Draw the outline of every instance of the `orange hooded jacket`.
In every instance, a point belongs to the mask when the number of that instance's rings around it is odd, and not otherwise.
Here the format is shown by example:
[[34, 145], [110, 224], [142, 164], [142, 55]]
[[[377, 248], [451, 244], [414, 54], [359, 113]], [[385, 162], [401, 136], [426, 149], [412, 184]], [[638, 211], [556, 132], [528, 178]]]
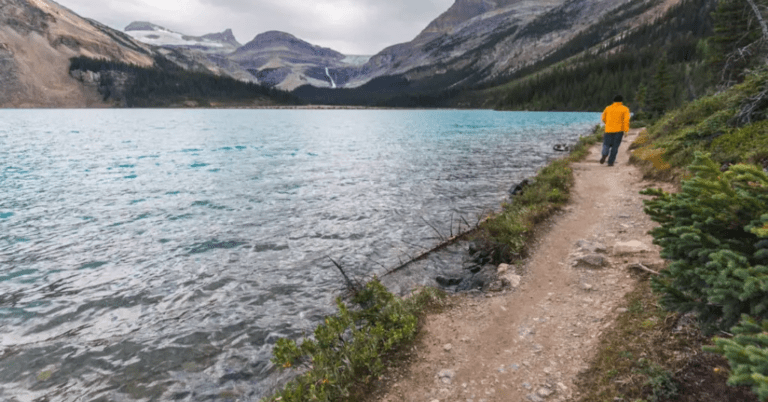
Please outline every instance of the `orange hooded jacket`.
[[605, 129], [605, 133], [625, 132], [629, 131], [630, 125], [630, 110], [620, 102], [615, 102], [604, 110], [602, 117], [602, 121], [606, 124]]

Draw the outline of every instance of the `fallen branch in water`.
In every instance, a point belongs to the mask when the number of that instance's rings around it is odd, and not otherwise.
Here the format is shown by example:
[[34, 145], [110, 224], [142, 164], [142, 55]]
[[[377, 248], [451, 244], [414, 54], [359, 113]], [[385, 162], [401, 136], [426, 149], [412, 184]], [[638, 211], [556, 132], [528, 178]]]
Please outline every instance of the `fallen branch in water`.
[[439, 238], [443, 241], [445, 241], [446, 240], [444, 236], [432, 225], [425, 219], [422, 217], [421, 219], [436, 232]]
[[353, 292], [357, 292], [358, 291], [362, 288], [362, 285], [357, 281], [353, 282], [347, 275], [340, 264], [338, 263], [330, 257], [328, 257], [338, 269], [341, 273], [345, 280], [347, 284], [348, 289]]

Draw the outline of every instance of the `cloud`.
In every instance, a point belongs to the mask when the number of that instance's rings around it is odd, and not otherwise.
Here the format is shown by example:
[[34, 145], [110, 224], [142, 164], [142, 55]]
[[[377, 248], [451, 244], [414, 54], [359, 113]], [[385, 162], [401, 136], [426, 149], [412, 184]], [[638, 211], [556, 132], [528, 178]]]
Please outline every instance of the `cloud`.
[[185, 1], [163, 0], [104, 0], [97, 2], [90, 0], [58, 0], [59, 3], [85, 17], [92, 18], [117, 29], [122, 29], [129, 23], [136, 20], [152, 22], [172, 30], [191, 35], [201, 35], [231, 28], [239, 41], [244, 44], [260, 33], [272, 30], [285, 31], [316, 45], [332, 48], [347, 54], [373, 54], [390, 45], [410, 41], [434, 19], [450, 7], [454, 0], [316, 0], [312, 1], [300, 0], [191, 0]]

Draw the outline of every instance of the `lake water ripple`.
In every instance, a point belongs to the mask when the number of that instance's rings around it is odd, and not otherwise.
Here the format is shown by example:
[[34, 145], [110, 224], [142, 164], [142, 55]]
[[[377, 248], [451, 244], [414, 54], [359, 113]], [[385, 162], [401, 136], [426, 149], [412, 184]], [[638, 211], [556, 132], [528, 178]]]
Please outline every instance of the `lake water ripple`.
[[[52, 400], [216, 400], [225, 392], [236, 392], [242, 400], [258, 400], [284, 379], [269, 361], [272, 345], [280, 336], [300, 337], [329, 314], [342, 283], [330, 257], [341, 263], [351, 274], [363, 278], [381, 273], [440, 241], [432, 227], [445, 234], [457, 230], [460, 217], [471, 223], [500, 204], [513, 184], [532, 174], [554, 155], [553, 144], [574, 141], [599, 122], [599, 113], [506, 113], [487, 111], [135, 110], [0, 110], [0, 353], [0, 399], [24, 401], [46, 397]], [[418, 284], [434, 284], [434, 275], [451, 269], [451, 260], [436, 259], [429, 267], [404, 273], [388, 284], [398, 292]]]

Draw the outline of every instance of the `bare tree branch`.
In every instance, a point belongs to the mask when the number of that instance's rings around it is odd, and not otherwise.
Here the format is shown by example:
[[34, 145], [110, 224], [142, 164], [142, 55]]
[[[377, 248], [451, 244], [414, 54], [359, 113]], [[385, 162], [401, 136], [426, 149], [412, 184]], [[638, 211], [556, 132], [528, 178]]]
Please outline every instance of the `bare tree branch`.
[[749, 4], [753, 11], [757, 20], [760, 25], [762, 31], [762, 35], [764, 40], [768, 40], [768, 26], [765, 21], [760, 10], [754, 0], [746, 0]]
[[636, 269], [655, 275], [661, 275], [660, 273], [651, 269], [647, 267], [641, 263], [637, 263], [629, 266], [627, 267], [630, 268]]

